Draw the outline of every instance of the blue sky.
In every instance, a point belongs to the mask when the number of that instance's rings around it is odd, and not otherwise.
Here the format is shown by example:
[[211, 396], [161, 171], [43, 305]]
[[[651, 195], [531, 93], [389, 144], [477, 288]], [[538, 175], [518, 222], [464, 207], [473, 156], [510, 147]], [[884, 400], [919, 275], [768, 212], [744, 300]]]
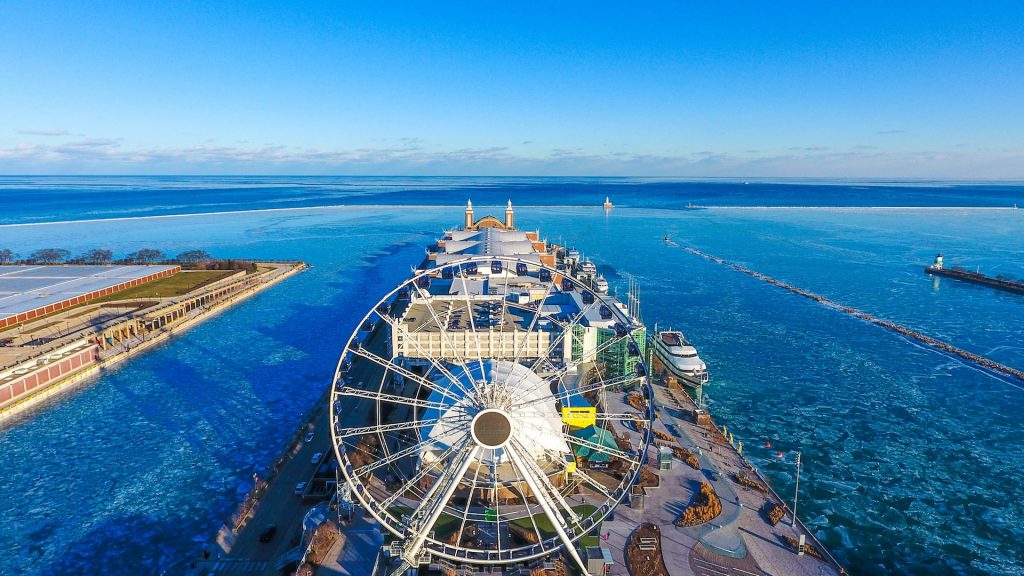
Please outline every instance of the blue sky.
[[211, 174], [395, 174], [898, 177], [981, 179], [1024, 177], [1024, 2], [879, 2], [475, 3], [47, 2], [0, 2], [0, 173]]

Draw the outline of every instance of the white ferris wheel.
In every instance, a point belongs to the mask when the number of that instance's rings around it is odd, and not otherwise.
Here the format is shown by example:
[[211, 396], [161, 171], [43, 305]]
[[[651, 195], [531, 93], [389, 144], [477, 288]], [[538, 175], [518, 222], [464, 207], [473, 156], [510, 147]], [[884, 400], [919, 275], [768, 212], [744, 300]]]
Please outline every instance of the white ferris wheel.
[[[633, 338], [638, 323], [617, 300], [596, 292], [574, 277], [531, 260], [503, 255], [465, 258], [417, 273], [384, 296], [365, 316], [346, 344], [336, 371], [331, 402], [332, 439], [341, 470], [354, 498], [392, 535], [391, 554], [402, 557], [399, 571], [439, 558], [455, 563], [494, 565], [531, 562], [561, 551], [582, 567], [578, 549], [584, 536], [594, 536], [602, 522], [637, 481], [652, 439], [653, 400], [639, 338]], [[611, 351], [619, 351], [626, 362], [612, 366], [600, 360]], [[623, 403], [628, 390], [643, 402]], [[587, 331], [593, 323], [605, 328]]]

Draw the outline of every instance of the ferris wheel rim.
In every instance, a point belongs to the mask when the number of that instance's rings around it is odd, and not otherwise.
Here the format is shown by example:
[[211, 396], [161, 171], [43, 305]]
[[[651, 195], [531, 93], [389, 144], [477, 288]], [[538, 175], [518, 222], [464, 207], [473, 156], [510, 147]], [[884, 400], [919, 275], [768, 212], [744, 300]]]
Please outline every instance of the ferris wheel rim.
[[[343, 475], [352, 488], [351, 492], [366, 511], [395, 536], [404, 537], [409, 526], [402, 518], [396, 518], [389, 509], [381, 509], [370, 487], [366, 486], [349, 459], [345, 436], [340, 435], [336, 404], [342, 396], [350, 395], [343, 392], [344, 382], [339, 386], [344, 364], [358, 338], [361, 327], [376, 314], [382, 319], [387, 316], [379, 312], [381, 305], [393, 302], [400, 291], [407, 287], [417, 289], [421, 278], [434, 276], [442, 268], [458, 268], [461, 272], [467, 264], [484, 262], [523, 263], [534, 269], [546, 269], [553, 275], [544, 297], [538, 303], [537, 310], [546, 300], [558, 276], [569, 279], [577, 287], [586, 286], [576, 279], [566, 276], [555, 268], [526, 259], [505, 255], [501, 256], [477, 256], [460, 259], [435, 268], [422, 270], [405, 280], [377, 301], [363, 317], [346, 342], [336, 368], [331, 391], [330, 414], [332, 443]], [[621, 504], [638, 480], [646, 459], [646, 454], [653, 441], [652, 435], [653, 407], [653, 388], [641, 377], [635, 378], [642, 383], [640, 390], [648, 408], [646, 412], [641, 411], [636, 419], [648, 423], [640, 434], [639, 446], [635, 453], [635, 459], [626, 459], [630, 466], [619, 485], [604, 492], [605, 498], [589, 514], [575, 522], [581, 529], [585, 523], [587, 528], [581, 531], [571, 530], [571, 542], [575, 545], [585, 535], [602, 522], [615, 507]], [[539, 542], [499, 549], [495, 558], [495, 551], [444, 542], [431, 536], [426, 538], [423, 547], [432, 554], [453, 560], [476, 563], [528, 561], [546, 556], [559, 549], [562, 544], [557, 536], [544, 537], [534, 521], [534, 530]], [[607, 295], [591, 290], [594, 297], [592, 307], [598, 303], [612, 308], [615, 315], [629, 321], [628, 315], [617, 309]], [[523, 516], [506, 518], [506, 522], [530, 516], [531, 520], [544, 512], [534, 514], [530, 507], [528, 498], [523, 498]], [[470, 496], [465, 510], [461, 515], [462, 523], [460, 533], [464, 530], [469, 519], [469, 504], [474, 500]], [[357, 355], [376, 363], [385, 369], [384, 379], [391, 367], [396, 365], [391, 361], [387, 367], [363, 353]], [[379, 395], [383, 388], [383, 378], [375, 404], [379, 412], [381, 400]], [[610, 385], [604, 385], [605, 379], [601, 377], [602, 386], [593, 389], [603, 392]], [[583, 483], [589, 484], [594, 481], [586, 474], [582, 474]], [[631, 329], [627, 330], [625, 337], [635, 344]], [[452, 507], [444, 501], [439, 507], [443, 512]], [[528, 333], [532, 331], [538, 315], [534, 316]], [[423, 441], [412, 445], [417, 448], [430, 442]], [[563, 431], [563, 437], [571, 443], [570, 436]], [[474, 477], [471, 492], [476, 489], [476, 481]], [[562, 338], [570, 330], [562, 329]], [[510, 440], [506, 439], [500, 446], [505, 446]], [[553, 381], [548, 377], [544, 377], [544, 382]], [[456, 363], [449, 372], [455, 372]], [[637, 363], [645, 364], [641, 357]], [[518, 364], [518, 352], [514, 364]], [[415, 427], [422, 424], [411, 422]], [[503, 297], [503, 308], [507, 304]], [[409, 488], [407, 483], [402, 490]], [[475, 472], [481, 471], [479, 465]], [[465, 368], [465, 361], [460, 364]], [[506, 292], [509, 286], [505, 283]], [[579, 321], [578, 316], [573, 322]], [[367, 474], [373, 474], [371, 469]], [[370, 394], [362, 397], [369, 398]]]

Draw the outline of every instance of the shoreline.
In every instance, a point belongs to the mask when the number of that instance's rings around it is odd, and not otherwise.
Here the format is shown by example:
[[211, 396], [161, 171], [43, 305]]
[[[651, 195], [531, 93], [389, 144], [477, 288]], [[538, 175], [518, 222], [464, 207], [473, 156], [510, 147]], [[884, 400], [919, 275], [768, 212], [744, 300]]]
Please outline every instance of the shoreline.
[[101, 376], [104, 371], [111, 368], [168, 340], [172, 337], [187, 330], [249, 298], [308, 268], [306, 264], [300, 264], [264, 283], [259, 284], [224, 301], [204, 312], [183, 320], [134, 345], [128, 351], [122, 351], [98, 361], [9, 406], [0, 411], [0, 426], [8, 425], [19, 416], [59, 394], [68, 391], [94, 376]]
[[[841, 574], [845, 573], [845, 568], [824, 544], [820, 540], [814, 531], [810, 530], [802, 518], [794, 514], [793, 510], [788, 508], [788, 500], [781, 496], [766, 476], [742, 452], [734, 442], [735, 437], [726, 435], [727, 427], [717, 423], [709, 408], [706, 412], [708, 416], [708, 429], [715, 431], [720, 439], [720, 444], [724, 446], [741, 462], [746, 465], [747, 469], [756, 476], [775, 500], [784, 506], [785, 514], [783, 521], [788, 518], [800, 526], [800, 530], [811, 544], [826, 556], [827, 560], [821, 559], [824, 563], [829, 564]], [[675, 397], [683, 396], [688, 410], [692, 413], [697, 410], [696, 404], [688, 392], [681, 388], [677, 391], [670, 386], [666, 385], [666, 389], [676, 392]], [[741, 471], [733, 470], [734, 474]], [[741, 440], [739, 446], [743, 446]]]

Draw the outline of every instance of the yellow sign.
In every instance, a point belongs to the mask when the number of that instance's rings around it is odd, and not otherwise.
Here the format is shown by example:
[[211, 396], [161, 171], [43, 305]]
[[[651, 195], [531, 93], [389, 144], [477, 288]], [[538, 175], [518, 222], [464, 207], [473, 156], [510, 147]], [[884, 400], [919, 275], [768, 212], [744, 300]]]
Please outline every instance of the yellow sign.
[[585, 407], [563, 407], [561, 414], [563, 422], [573, 427], [582, 428], [596, 424], [596, 407], [587, 406]]

